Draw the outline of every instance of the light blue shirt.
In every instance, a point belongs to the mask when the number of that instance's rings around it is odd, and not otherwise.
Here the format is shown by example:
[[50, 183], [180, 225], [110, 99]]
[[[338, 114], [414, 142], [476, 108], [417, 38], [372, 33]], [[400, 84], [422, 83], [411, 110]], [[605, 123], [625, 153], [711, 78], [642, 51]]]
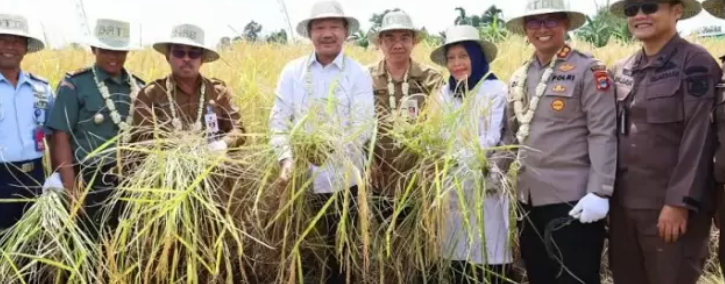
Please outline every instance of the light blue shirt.
[[332, 63], [324, 66], [318, 62], [314, 53], [289, 62], [284, 68], [278, 81], [275, 100], [270, 116], [271, 143], [278, 155], [280, 161], [287, 158], [293, 158], [290, 142], [290, 133], [297, 123], [303, 122], [304, 127], [298, 127], [304, 131], [322, 133], [339, 140], [333, 144], [341, 146], [335, 149], [328, 161], [321, 167], [310, 165], [310, 171], [315, 176], [313, 188], [315, 193], [329, 193], [357, 185], [358, 178], [364, 178], [363, 172], [364, 160], [363, 145], [371, 139], [376, 123], [372, 77], [364, 66], [340, 53]]
[[[43, 122], [43, 127], [45, 131], [45, 123], [54, 100], [54, 95], [48, 83], [29, 74], [21, 71], [18, 82], [17, 87], [13, 87], [11, 83], [0, 73], [0, 163], [17, 162], [41, 158], [45, 152], [36, 150], [35, 133], [39, 126], [38, 121]], [[42, 96], [48, 101], [47, 109], [36, 113], [35, 105], [38, 100], [37, 95]]]

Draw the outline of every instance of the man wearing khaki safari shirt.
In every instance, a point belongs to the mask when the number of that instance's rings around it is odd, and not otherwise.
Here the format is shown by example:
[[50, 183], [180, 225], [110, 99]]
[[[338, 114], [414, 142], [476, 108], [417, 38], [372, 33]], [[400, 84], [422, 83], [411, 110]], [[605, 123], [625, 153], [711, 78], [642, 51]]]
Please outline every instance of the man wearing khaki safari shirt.
[[[395, 192], [406, 186], [404, 178], [415, 162], [386, 132], [392, 128], [390, 121], [395, 114], [405, 114], [410, 122], [415, 122], [428, 96], [439, 88], [442, 84], [442, 75], [431, 67], [412, 60], [411, 54], [420, 37], [419, 30], [415, 29], [409, 16], [404, 12], [389, 12], [384, 16], [381, 29], [370, 36], [370, 41], [382, 50], [385, 58], [367, 67], [372, 75], [377, 117], [379, 122], [379, 132], [375, 149], [374, 165], [372, 171], [372, 183], [376, 191], [383, 198], [394, 196]], [[383, 205], [383, 218], [388, 218], [392, 210], [392, 205]], [[383, 204], [388, 203], [381, 200]]]
[[605, 233], [604, 221], [609, 209], [608, 198], [612, 194], [616, 165], [616, 107], [610, 79], [605, 66], [597, 60], [566, 45], [565, 33], [582, 26], [587, 18], [581, 13], [566, 9], [563, 0], [529, 0], [524, 14], [509, 21], [506, 26], [512, 32], [526, 36], [536, 49], [535, 54], [513, 75], [509, 89], [507, 116], [503, 145], [521, 145], [517, 151], [495, 153], [494, 160], [500, 169], [491, 169], [492, 181], [507, 171], [511, 162], [517, 159], [520, 166], [518, 170], [517, 193], [523, 217], [519, 224], [521, 252], [531, 284], [600, 283], [600, 265]]
[[679, 37], [675, 23], [695, 16], [701, 11], [700, 4], [694, 0], [685, 0], [677, 3], [626, 1], [618, 1], [610, 7], [613, 14], [627, 18], [630, 31], [643, 45], [641, 50], [615, 64], [613, 68], [618, 103], [619, 163], [615, 195], [612, 199], [612, 209], [610, 221], [610, 260], [615, 284], [695, 284], [700, 276], [706, 257], [714, 199], [707, 196], [715, 192], [712, 173], [714, 149], [714, 136], [711, 119], [715, 95], [715, 85], [720, 79], [721, 73], [716, 61], [704, 48], [690, 43]]

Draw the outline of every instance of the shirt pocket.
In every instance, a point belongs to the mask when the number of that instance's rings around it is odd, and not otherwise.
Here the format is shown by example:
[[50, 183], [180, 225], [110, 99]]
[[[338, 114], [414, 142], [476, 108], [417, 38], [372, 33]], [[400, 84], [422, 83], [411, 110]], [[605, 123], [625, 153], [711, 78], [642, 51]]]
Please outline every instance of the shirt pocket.
[[576, 86], [575, 82], [555, 82], [548, 83], [547, 90], [539, 103], [538, 110], [549, 120], [561, 122], [569, 122], [577, 118], [581, 110], [579, 98], [575, 96]]
[[657, 84], [648, 85], [646, 88], [645, 99], [646, 119], [649, 124], [665, 124], [682, 122], [684, 118], [683, 102], [679, 94], [681, 84], [681, 80], [673, 79]]

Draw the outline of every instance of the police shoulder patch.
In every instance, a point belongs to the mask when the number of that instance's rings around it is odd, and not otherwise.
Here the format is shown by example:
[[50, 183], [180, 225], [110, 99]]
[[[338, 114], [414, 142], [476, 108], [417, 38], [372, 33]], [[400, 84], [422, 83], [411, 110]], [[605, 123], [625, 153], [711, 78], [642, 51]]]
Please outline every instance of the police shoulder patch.
[[610, 88], [611, 84], [609, 76], [606, 65], [599, 60], [595, 60], [593, 64], [592, 64], [590, 68], [593, 73], [595, 85], [597, 90], [602, 91], [606, 91]]
[[709, 69], [704, 66], [697, 65], [685, 69], [687, 89], [689, 95], [696, 97], [702, 97], [710, 90], [710, 86], [714, 84], [711, 83], [711, 78], [709, 74]]

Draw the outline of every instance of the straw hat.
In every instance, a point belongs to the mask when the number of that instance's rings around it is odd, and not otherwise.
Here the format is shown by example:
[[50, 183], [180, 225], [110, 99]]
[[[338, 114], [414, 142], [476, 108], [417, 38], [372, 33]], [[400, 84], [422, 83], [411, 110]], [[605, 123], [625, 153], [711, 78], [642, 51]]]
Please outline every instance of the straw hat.
[[107, 19], [98, 19], [95, 27], [93, 36], [88, 40], [88, 44], [93, 47], [107, 50], [124, 51], [136, 50], [139, 48], [134, 48], [130, 46], [131, 39], [130, 38], [130, 23], [122, 21]]
[[402, 11], [395, 11], [387, 13], [383, 18], [382, 23], [380, 29], [376, 31], [369, 34], [368, 39], [371, 44], [377, 45], [380, 34], [386, 31], [397, 30], [405, 30], [412, 31], [417, 39], [420, 35], [420, 30], [416, 28], [413, 24], [411, 17], [406, 13]]
[[[683, 14], [681, 20], [685, 20], [693, 17], [697, 15], [701, 12], [702, 8], [701, 4], [696, 0], [680, 0], [684, 8]], [[619, 0], [611, 5], [610, 10], [613, 14], [619, 17], [626, 17], [624, 14], [624, 9], [627, 3], [628, 2], [632, 2], [632, 0]]]
[[38, 38], [31, 35], [29, 31], [29, 24], [26, 18], [22, 16], [18, 15], [6, 14], [0, 14], [0, 34], [20, 36], [28, 39], [27, 49], [27, 53], [32, 53], [40, 51], [44, 49], [45, 45], [42, 40]]
[[709, 13], [716, 17], [723, 19], [725, 19], [725, 0], [707, 0], [702, 3], [702, 8], [703, 8]]
[[358, 30], [360, 26], [359, 21], [353, 17], [344, 15], [345, 14], [340, 3], [334, 0], [322, 0], [316, 2], [313, 6], [309, 17], [298, 23], [296, 30], [298, 34], [304, 37], [309, 37], [308, 27], [311, 21], [319, 19], [332, 18], [338, 18], [346, 20], [348, 24], [348, 29], [350, 33]]
[[155, 43], [153, 47], [155, 50], [165, 55], [167, 52], [170, 44], [178, 44], [201, 48], [205, 50], [203, 58], [203, 62], [212, 62], [218, 60], [220, 57], [216, 50], [206, 45], [206, 40], [204, 30], [196, 25], [188, 24], [182, 24], [174, 27], [170, 36], [167, 40]]
[[515, 34], [526, 35], [524, 18], [526, 17], [540, 15], [555, 13], [563, 13], [567, 14], [570, 24], [569, 31], [575, 30], [581, 27], [585, 24], [587, 19], [586, 15], [580, 12], [572, 10], [566, 7], [563, 0], [527, 0], [525, 11], [523, 14], [509, 20], [506, 24], [507, 29]]
[[435, 63], [442, 66], [446, 66], [446, 55], [445, 50], [448, 45], [466, 41], [476, 41], [481, 47], [486, 59], [489, 63], [493, 62], [497, 55], [497, 47], [492, 43], [481, 39], [479, 32], [475, 27], [468, 25], [457, 25], [446, 30], [446, 39], [445, 43], [437, 47], [430, 55], [431, 60]]

